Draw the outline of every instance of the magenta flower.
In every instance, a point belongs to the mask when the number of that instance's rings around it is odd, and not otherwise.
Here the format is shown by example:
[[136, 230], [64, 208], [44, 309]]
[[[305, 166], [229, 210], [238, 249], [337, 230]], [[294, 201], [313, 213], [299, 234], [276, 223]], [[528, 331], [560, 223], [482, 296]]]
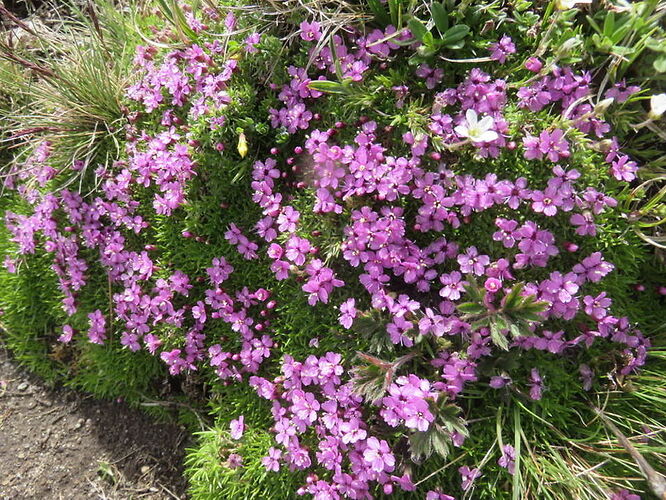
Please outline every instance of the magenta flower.
[[548, 188], [543, 192], [538, 190], [532, 191], [532, 209], [536, 212], [553, 217], [557, 212], [559, 207], [562, 203], [559, 193], [555, 188]]
[[540, 400], [542, 396], [543, 386], [542, 379], [537, 368], [532, 368], [530, 374], [529, 380], [530, 392], [529, 392], [531, 400]]
[[495, 293], [501, 289], [502, 285], [501, 281], [495, 278], [489, 278], [484, 282], [484, 287], [488, 292]]
[[426, 495], [425, 500], [455, 500], [455, 498], [454, 497], [443, 493], [439, 490], [431, 490], [426, 493]]
[[589, 212], [584, 212], [582, 213], [573, 214], [570, 218], [570, 222], [573, 226], [577, 226], [575, 231], [577, 235], [586, 236], [584, 235], [595, 236], [596, 234], [596, 227], [594, 223], [594, 219], [593, 215]]
[[419, 321], [419, 334], [424, 335], [431, 334], [440, 337], [447, 332], [448, 328], [447, 323], [443, 316], [434, 313], [432, 309], [426, 307], [424, 316]]
[[557, 162], [562, 158], [569, 157], [570, 153], [568, 147], [568, 143], [564, 138], [564, 131], [560, 129], [556, 129], [549, 133], [546, 131], [541, 132], [539, 139], [540, 144], [539, 145], [540, 151], [553, 162]]
[[285, 206], [277, 219], [278, 230], [282, 232], [287, 232], [291, 233], [295, 232], [300, 216], [300, 212], [296, 210], [291, 206]]
[[106, 319], [102, 313], [99, 309], [87, 315], [90, 321], [90, 326], [88, 332], [89, 340], [93, 343], [99, 344], [103, 344], [106, 339]]
[[257, 53], [258, 51], [256, 45], [260, 42], [261, 36], [259, 33], [253, 33], [247, 37], [244, 41], [245, 46], [244, 47], [245, 52], [249, 54]]

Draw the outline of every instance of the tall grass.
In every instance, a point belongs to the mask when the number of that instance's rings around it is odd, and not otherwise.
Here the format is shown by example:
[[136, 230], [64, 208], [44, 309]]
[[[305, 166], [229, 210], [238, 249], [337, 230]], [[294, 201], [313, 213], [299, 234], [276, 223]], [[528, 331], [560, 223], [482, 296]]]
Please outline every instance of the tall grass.
[[120, 138], [125, 122], [122, 104], [123, 93], [131, 76], [131, 59], [137, 36], [132, 23], [133, 16], [106, 2], [98, 2], [84, 10], [72, 5], [70, 18], [57, 17], [42, 23], [28, 25], [15, 19], [16, 31], [30, 31], [27, 44], [16, 44], [10, 33], [0, 39], [0, 88], [11, 88], [10, 105], [0, 111], [2, 138], [5, 147], [21, 149], [24, 153], [15, 155], [13, 163], [5, 167], [17, 170], [30, 148], [22, 147], [46, 140], [51, 142], [55, 156], [53, 163], [65, 171], [76, 161], [82, 162], [84, 168], [64, 177], [63, 185], [82, 179], [99, 164], [106, 164], [117, 158], [122, 149]]

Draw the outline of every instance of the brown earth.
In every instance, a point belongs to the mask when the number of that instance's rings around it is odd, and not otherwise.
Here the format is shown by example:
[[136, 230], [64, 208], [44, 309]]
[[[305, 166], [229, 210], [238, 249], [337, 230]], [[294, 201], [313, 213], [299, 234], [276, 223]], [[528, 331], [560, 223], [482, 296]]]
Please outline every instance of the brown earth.
[[0, 499], [76, 500], [81, 499], [184, 499], [185, 482], [181, 473], [187, 433], [183, 428], [170, 424], [158, 423], [145, 414], [121, 402], [99, 401], [71, 390], [59, 388], [52, 389], [36, 378], [22, 371], [4, 350], [0, 347]]

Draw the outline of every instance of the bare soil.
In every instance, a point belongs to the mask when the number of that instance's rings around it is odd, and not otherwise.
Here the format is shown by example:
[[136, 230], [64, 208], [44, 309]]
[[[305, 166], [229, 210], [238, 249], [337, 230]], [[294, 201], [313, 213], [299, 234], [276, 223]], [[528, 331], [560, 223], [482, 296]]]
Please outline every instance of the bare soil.
[[172, 424], [158, 423], [145, 414], [121, 402], [100, 401], [68, 389], [47, 387], [43, 382], [21, 370], [4, 349], [0, 348], [0, 499], [33, 499], [46, 500], [107, 499], [111, 500], [130, 499], [183, 499], [186, 486], [182, 473], [182, 463], [188, 434], [183, 428]]

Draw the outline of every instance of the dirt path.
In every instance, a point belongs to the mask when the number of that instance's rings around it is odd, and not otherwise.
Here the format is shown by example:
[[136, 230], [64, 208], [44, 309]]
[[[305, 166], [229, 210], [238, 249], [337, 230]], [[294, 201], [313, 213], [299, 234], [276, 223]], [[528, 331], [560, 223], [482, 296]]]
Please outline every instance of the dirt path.
[[34, 377], [23, 372], [0, 347], [0, 499], [74, 500], [79, 499], [183, 499], [185, 487], [181, 466], [188, 433], [178, 426], [157, 423], [146, 415], [121, 403], [94, 400], [67, 389], [50, 389]]

